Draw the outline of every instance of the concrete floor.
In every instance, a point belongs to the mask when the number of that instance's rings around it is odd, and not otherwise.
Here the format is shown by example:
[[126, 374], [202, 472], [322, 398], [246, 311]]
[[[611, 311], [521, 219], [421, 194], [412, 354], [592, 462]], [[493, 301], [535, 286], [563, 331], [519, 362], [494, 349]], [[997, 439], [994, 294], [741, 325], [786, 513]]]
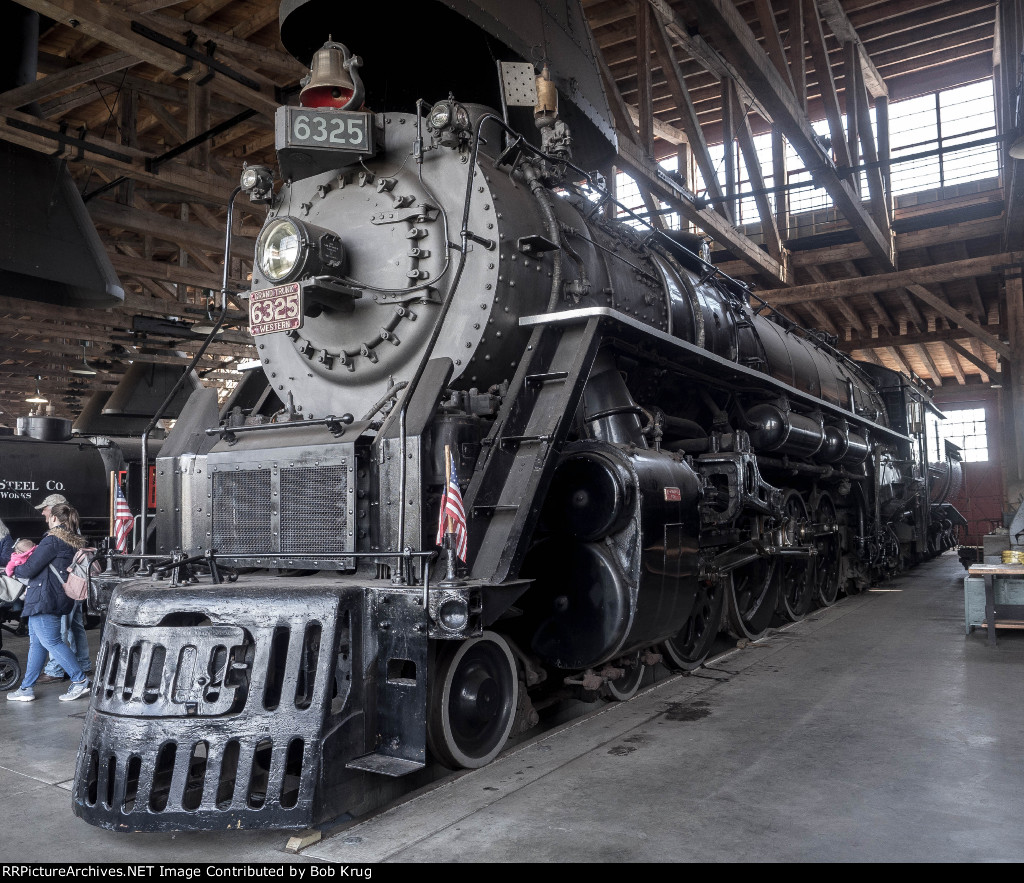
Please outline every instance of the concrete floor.
[[[85, 707], [57, 702], [60, 686], [38, 687], [39, 702], [17, 705], [0, 701], [0, 814], [5, 820], [0, 837], [2, 861], [329, 861], [355, 864], [385, 862], [771, 862], [977, 862], [1024, 861], [1024, 703], [1022, 699], [1024, 632], [1000, 630], [998, 647], [988, 648], [983, 630], [964, 638], [962, 567], [952, 553], [905, 577], [840, 603], [743, 649], [734, 649], [690, 677], [664, 677], [629, 702], [607, 705], [508, 751], [492, 765], [430, 786], [394, 809], [326, 831], [324, 839], [294, 856], [283, 851], [289, 832], [242, 832], [234, 834], [123, 835], [92, 828], [71, 815], [69, 788]], [[24, 641], [5, 638], [5, 646], [24, 658]]]

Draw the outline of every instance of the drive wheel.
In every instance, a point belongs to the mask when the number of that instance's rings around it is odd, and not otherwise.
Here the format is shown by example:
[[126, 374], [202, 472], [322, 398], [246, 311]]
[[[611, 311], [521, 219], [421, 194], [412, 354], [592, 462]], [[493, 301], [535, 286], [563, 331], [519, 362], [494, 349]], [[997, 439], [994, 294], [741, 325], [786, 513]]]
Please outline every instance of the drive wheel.
[[[727, 594], [727, 609], [726, 620], [729, 631], [734, 637], [755, 640], [764, 635], [770, 625], [777, 606], [778, 592], [778, 581], [774, 578], [777, 565], [777, 557], [759, 557], [754, 560], [732, 571]], [[760, 519], [754, 519], [740, 526], [750, 529], [753, 538], [760, 539]]]
[[499, 634], [487, 631], [479, 637], [439, 649], [431, 681], [427, 734], [428, 747], [436, 760], [454, 769], [482, 767], [494, 759], [505, 745], [514, 721], [518, 699], [519, 682], [515, 659], [506, 641]]
[[618, 662], [624, 662], [625, 674], [618, 679], [606, 682], [602, 688], [602, 696], [608, 700], [625, 701], [633, 697], [638, 691], [647, 667], [640, 660], [640, 653], [638, 652]]
[[835, 603], [840, 590], [841, 558], [841, 544], [838, 529], [836, 508], [830, 496], [824, 493], [819, 499], [815, 508], [814, 519], [818, 532], [814, 539], [817, 551], [813, 566], [816, 604], [821, 607], [828, 607]]
[[[779, 611], [787, 621], [796, 622], [803, 619], [814, 605], [815, 587], [811, 579], [812, 573], [808, 557], [781, 557], [775, 572], [779, 581], [780, 605]], [[798, 492], [790, 490], [783, 501], [784, 520], [783, 529], [787, 544], [804, 545], [808, 540], [806, 535], [809, 525], [807, 506]]]
[[722, 616], [728, 579], [700, 581], [693, 609], [685, 625], [676, 636], [665, 641], [661, 646], [662, 655], [666, 666], [674, 671], [691, 671], [703, 664], [722, 625]]
[[15, 687], [21, 680], [23, 674], [21, 665], [16, 656], [9, 651], [4, 650], [0, 650], [0, 691], [8, 691]]

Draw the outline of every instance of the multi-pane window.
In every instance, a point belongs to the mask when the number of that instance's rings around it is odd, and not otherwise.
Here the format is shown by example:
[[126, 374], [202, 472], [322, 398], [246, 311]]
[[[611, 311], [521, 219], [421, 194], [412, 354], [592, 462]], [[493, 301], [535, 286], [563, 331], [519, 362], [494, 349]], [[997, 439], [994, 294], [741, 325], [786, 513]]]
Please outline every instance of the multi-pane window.
[[932, 445], [932, 434], [929, 432], [929, 459], [935, 461], [943, 459], [942, 439], [950, 441], [961, 449], [962, 457], [965, 462], [987, 462], [989, 458], [987, 434], [986, 412], [984, 408], [969, 408], [950, 411], [946, 411], [946, 420], [939, 422], [939, 430]]
[[[618, 173], [616, 180], [616, 201], [639, 218], [647, 219], [648, 210], [641, 196], [637, 185], [633, 178], [624, 173]], [[678, 213], [661, 211], [662, 224], [668, 229], [679, 229], [680, 221]], [[675, 171], [678, 166], [678, 159], [673, 156], [658, 163], [662, 168], [668, 171]], [[633, 226], [641, 226], [641, 222], [632, 219], [624, 212], [620, 210], [616, 213], [625, 219], [627, 223]], [[665, 204], [657, 201], [658, 210], [666, 210]]]
[[[894, 196], [953, 186], [960, 183], [998, 177], [999, 161], [992, 79], [889, 104], [891, 189]], [[792, 214], [831, 208], [831, 200], [823, 188], [813, 186], [810, 174], [787, 141], [787, 181]], [[748, 195], [752, 189], [738, 145], [731, 145], [737, 170], [739, 201], [736, 222], [740, 224], [756, 223], [759, 218], [754, 199]], [[754, 136], [754, 145], [761, 162], [764, 185], [769, 189], [775, 185], [770, 133]], [[722, 144], [708, 146], [710, 158], [724, 190], [724, 150]], [[831, 137], [827, 120], [812, 123], [813, 132], [823, 140]], [[698, 196], [706, 196], [706, 186], [698, 169], [694, 187]], [[627, 176], [619, 175], [620, 186], [631, 187], [641, 205], [635, 185]], [[866, 175], [861, 174], [861, 191], [867, 199], [868, 189]], [[877, 140], [874, 108], [869, 112]], [[662, 165], [674, 169], [675, 160], [671, 158]], [[769, 191], [769, 200], [774, 208], [774, 194]]]

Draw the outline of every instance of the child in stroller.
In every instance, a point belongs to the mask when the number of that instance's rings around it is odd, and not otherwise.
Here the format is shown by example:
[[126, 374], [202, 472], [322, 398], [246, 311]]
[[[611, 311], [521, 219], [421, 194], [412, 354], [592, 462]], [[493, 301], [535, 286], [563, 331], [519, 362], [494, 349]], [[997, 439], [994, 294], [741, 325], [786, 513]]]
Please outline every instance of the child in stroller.
[[[10, 574], [13, 567], [25, 562], [36, 545], [29, 539], [19, 539], [13, 546], [10, 562], [4, 569], [8, 572], [0, 576], [0, 691], [8, 691], [19, 683], [22, 677], [22, 667], [16, 656], [9, 651], [3, 649], [3, 631], [18, 635], [23, 604], [25, 584]], [[7, 625], [12, 619], [15, 625]]]

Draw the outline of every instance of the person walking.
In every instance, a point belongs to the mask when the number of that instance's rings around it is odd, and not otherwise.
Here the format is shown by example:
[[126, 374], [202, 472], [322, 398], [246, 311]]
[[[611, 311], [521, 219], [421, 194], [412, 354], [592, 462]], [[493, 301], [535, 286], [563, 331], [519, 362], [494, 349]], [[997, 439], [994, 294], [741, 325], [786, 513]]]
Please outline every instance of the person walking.
[[60, 638], [60, 617], [72, 611], [74, 603], [64, 592], [63, 583], [75, 552], [86, 545], [85, 539], [79, 534], [78, 511], [66, 504], [55, 504], [50, 507], [47, 522], [50, 529], [25, 563], [14, 568], [14, 576], [28, 580], [25, 597], [23, 615], [28, 617], [30, 640], [25, 675], [18, 690], [9, 692], [6, 697], [10, 701], [26, 702], [35, 700], [34, 686], [42, 671], [48, 651], [71, 677], [71, 683], [67, 692], [58, 698], [62, 701], [71, 701], [89, 694], [89, 681], [71, 650]]
[[[84, 602], [74, 602], [74, 607], [70, 613], [61, 618], [60, 628], [62, 640], [66, 643], [74, 654], [81, 670], [87, 674], [91, 673], [92, 665], [85, 625]], [[68, 678], [68, 674], [51, 653], [42, 673], [36, 682], [42, 684], [60, 682]], [[33, 508], [41, 511], [44, 520], [48, 520], [52, 507], [59, 505], [70, 505], [69, 501], [61, 494], [51, 494]]]

